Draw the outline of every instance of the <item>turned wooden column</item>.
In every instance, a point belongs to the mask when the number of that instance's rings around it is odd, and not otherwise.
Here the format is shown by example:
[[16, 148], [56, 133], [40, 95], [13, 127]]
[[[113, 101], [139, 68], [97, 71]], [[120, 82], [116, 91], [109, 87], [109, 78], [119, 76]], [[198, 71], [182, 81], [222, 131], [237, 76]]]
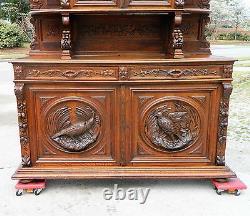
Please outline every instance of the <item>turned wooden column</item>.
[[69, 13], [62, 13], [62, 22], [63, 26], [61, 42], [61, 48], [62, 50], [61, 59], [71, 59], [71, 50], [72, 46], [71, 37], [70, 22], [70, 18]]

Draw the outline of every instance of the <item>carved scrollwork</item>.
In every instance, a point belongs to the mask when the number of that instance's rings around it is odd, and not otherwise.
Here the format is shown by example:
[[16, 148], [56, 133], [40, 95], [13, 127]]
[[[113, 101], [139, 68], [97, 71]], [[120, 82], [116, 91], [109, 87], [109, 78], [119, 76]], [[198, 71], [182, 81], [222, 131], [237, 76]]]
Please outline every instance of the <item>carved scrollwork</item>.
[[200, 129], [200, 118], [198, 112], [192, 106], [185, 102], [177, 100], [172, 100], [164, 103], [164, 104], [152, 109], [148, 114], [145, 121], [145, 134], [146, 136], [154, 146], [159, 147], [165, 150], [170, 151], [175, 151], [182, 150], [188, 146], [192, 145], [198, 137]]
[[15, 86], [15, 93], [17, 100], [18, 121], [19, 126], [20, 142], [21, 146], [22, 162], [22, 166], [24, 167], [29, 166], [31, 165], [30, 154], [29, 140], [28, 125], [27, 112], [26, 101], [24, 97], [24, 84], [22, 83], [16, 83]]
[[77, 152], [85, 150], [91, 144], [95, 143], [100, 133], [101, 121], [100, 114], [91, 105], [76, 101], [73, 107], [69, 106], [66, 102], [61, 105], [52, 107], [49, 111], [46, 118], [47, 123], [46, 130], [49, 135], [50, 139], [58, 146], [62, 149], [71, 152]]
[[133, 76], [146, 77], [151, 77], [149, 76], [158, 77], [168, 77], [177, 78], [185, 76], [199, 76], [212, 75], [216, 75], [219, 73], [215, 70], [203, 69], [183, 69], [185, 70], [177, 69], [174, 70], [170, 69], [151, 69], [147, 70], [142, 69], [142, 70], [137, 71], [135, 70], [131, 72], [133, 72]]
[[228, 124], [229, 106], [229, 99], [232, 92], [232, 85], [229, 83], [224, 83], [223, 86], [223, 94], [220, 102], [219, 121], [218, 131], [217, 146], [217, 165], [225, 165], [225, 150], [226, 146], [227, 128]]
[[28, 70], [26, 74], [23, 74], [22, 78], [33, 78], [40, 77], [45, 78], [49, 77], [58, 78], [69, 78], [67, 79], [74, 78], [88, 78], [86, 79], [93, 78], [99, 78], [97, 77], [104, 78], [115, 78], [117, 69], [115, 68], [109, 68], [93, 67], [95, 68], [88, 67], [90, 68], [82, 69], [73, 68], [71, 69], [54, 69], [38, 68], [36, 69], [32, 68]]

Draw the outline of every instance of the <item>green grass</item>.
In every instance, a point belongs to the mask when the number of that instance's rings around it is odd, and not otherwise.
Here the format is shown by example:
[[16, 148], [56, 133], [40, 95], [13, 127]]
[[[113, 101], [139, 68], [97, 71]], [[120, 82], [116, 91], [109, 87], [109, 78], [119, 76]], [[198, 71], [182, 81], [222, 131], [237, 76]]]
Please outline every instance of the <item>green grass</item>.
[[29, 51], [29, 43], [25, 43], [22, 47], [18, 48], [6, 49], [0, 49], [0, 59], [9, 59], [22, 58], [27, 56]]

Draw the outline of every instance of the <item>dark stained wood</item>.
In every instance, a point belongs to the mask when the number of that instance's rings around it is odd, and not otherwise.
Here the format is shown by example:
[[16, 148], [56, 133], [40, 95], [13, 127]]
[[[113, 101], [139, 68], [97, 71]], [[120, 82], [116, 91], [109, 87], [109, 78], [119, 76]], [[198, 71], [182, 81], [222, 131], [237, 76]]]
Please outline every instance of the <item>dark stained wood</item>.
[[209, 1], [199, 0], [168, 0], [135, 1], [119, 0], [115, 1], [55, 0], [31, 0], [32, 18], [35, 33], [28, 58], [13, 61], [18, 112], [22, 163], [13, 176], [12, 179], [104, 178], [227, 178], [236, 176], [225, 164], [225, 156], [229, 99], [232, 89], [231, 85], [234, 59], [211, 56], [210, 45], [205, 36], [206, 25], [209, 21]]

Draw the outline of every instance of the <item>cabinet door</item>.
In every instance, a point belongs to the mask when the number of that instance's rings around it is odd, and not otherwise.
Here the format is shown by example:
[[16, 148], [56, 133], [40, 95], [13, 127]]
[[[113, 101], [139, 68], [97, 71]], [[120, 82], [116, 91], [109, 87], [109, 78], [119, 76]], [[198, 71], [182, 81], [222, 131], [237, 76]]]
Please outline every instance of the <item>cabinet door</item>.
[[96, 87], [89, 85], [77, 83], [71, 84], [57, 84], [56, 85], [50, 84], [34, 84], [28, 87], [28, 103], [29, 111], [28, 115], [29, 121], [31, 154], [32, 164], [35, 165], [62, 164], [73, 165], [116, 165], [119, 161], [119, 142], [117, 142], [115, 135], [119, 134], [119, 128], [115, 128], [116, 110], [115, 98], [116, 88], [110, 87]]
[[128, 89], [128, 98], [130, 98], [130, 102], [127, 106], [127, 118], [128, 137], [126, 149], [127, 151], [127, 164], [134, 165], [181, 165], [201, 165], [214, 164], [215, 160], [216, 146], [216, 134], [218, 118], [219, 94], [219, 86], [216, 84], [189, 84], [167, 84], [165, 83], [160, 86], [157, 85], [132, 87]]

